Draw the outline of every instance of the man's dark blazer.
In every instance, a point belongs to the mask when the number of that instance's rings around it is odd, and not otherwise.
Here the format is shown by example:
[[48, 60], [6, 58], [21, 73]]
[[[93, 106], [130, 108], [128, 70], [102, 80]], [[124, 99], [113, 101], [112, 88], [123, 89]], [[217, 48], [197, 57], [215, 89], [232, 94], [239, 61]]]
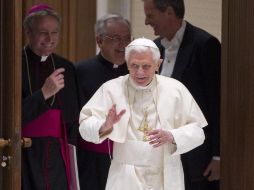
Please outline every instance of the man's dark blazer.
[[[187, 22], [184, 36], [177, 55], [174, 69], [171, 77], [181, 81], [189, 90], [199, 105], [208, 122], [208, 126], [204, 128], [206, 138], [204, 144], [187, 153], [183, 154], [182, 157], [184, 172], [191, 181], [198, 181], [204, 179], [203, 173], [211, 160], [213, 156], [219, 156], [219, 133], [220, 111], [220, 58], [221, 46], [219, 41], [213, 36], [201, 29], [194, 26]], [[155, 41], [161, 52], [162, 58], [164, 58], [164, 48], [160, 42], [161, 38], [157, 38]]]

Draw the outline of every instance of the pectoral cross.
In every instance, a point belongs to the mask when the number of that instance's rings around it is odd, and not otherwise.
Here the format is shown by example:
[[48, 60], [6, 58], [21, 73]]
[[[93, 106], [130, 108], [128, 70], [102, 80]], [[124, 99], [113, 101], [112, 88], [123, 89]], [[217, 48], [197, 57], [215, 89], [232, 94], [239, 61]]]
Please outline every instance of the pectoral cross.
[[146, 111], [145, 111], [143, 120], [142, 121], [138, 129], [139, 131], [143, 132], [143, 141], [149, 141], [149, 136], [148, 138], [147, 132], [151, 131], [153, 129], [149, 127], [148, 124], [147, 115], [148, 115]]

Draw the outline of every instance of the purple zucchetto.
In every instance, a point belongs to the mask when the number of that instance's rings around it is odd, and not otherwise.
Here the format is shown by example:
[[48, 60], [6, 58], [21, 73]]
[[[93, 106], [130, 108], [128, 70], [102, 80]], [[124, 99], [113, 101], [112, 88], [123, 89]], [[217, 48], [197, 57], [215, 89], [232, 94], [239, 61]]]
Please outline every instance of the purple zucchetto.
[[52, 8], [46, 4], [38, 4], [40, 5], [35, 5], [31, 7], [27, 14], [27, 16], [31, 14], [39, 11], [48, 10], [53, 10], [53, 8]]
[[60, 16], [58, 14], [53, 8], [46, 4], [37, 4], [32, 6], [27, 13], [26, 17], [25, 17], [23, 25], [26, 30], [29, 29], [29, 30], [33, 28], [36, 20], [43, 17], [48, 16], [54, 17], [60, 25], [61, 20]]

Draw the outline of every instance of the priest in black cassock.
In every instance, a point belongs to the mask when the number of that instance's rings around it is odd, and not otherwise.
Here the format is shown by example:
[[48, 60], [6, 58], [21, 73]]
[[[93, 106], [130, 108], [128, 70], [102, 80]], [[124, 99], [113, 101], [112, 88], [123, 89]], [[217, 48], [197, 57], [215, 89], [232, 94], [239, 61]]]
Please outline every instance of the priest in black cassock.
[[[125, 48], [131, 40], [131, 30], [130, 23], [119, 15], [109, 14], [99, 19], [95, 25], [95, 34], [97, 45], [99, 46], [100, 50], [99, 54], [92, 58], [78, 63], [76, 65], [77, 76], [81, 94], [81, 106], [83, 107], [103, 83], [111, 79], [127, 74], [128, 72], [124, 57], [125, 52]], [[80, 138], [78, 146], [78, 162], [80, 185], [81, 190], [105, 190], [106, 182], [110, 165], [110, 156], [112, 153], [112, 141], [106, 140], [101, 144], [95, 144], [86, 141]]]
[[24, 27], [26, 35], [28, 39], [28, 44], [22, 49], [22, 136], [32, 138], [32, 147], [23, 149], [22, 156], [22, 190], [70, 190], [70, 159], [68, 149], [68, 143], [75, 144], [78, 127], [79, 104], [77, 83], [75, 73], [75, 68], [71, 62], [53, 53], [54, 50], [58, 43], [59, 38], [60, 18], [56, 12], [50, 7], [44, 4], [32, 6], [24, 21]]

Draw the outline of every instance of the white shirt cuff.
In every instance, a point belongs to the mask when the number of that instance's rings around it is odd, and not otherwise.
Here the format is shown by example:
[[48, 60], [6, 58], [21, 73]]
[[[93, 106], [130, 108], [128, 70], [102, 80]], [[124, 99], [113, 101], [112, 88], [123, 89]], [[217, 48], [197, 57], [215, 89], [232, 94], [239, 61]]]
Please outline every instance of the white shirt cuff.
[[212, 158], [213, 160], [217, 160], [220, 161], [220, 157], [218, 156], [213, 156]]

